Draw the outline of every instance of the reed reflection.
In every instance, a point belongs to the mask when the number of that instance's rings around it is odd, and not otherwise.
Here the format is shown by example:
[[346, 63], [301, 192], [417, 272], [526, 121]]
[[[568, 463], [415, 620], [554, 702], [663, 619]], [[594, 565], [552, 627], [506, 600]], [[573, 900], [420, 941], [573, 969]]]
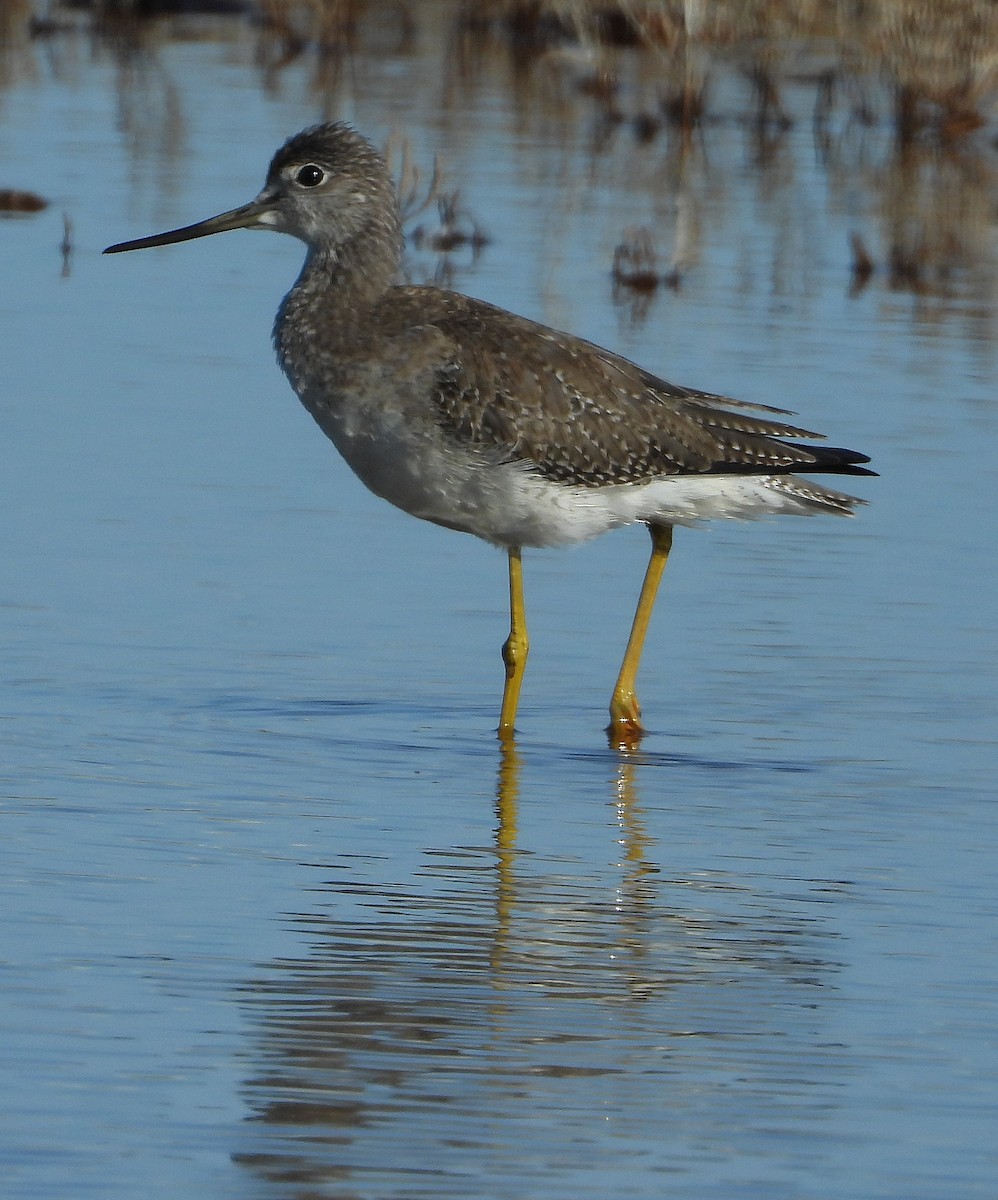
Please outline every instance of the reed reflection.
[[[976, 341], [989, 341], [995, 308], [993, 129], [987, 128], [998, 84], [994, 61], [998, 8], [980, 0], [882, 0], [849, 9], [788, 3], [649, 6], [495, 2], [387, 5], [322, 3], [296, 7], [262, 1], [252, 22], [239, 7], [186, 6], [117, 4], [95, 6], [71, 21], [59, 5], [45, 11], [20, 0], [0, 6], [0, 92], [42, 77], [59, 86], [79, 87], [84, 70], [114, 91], [117, 130], [130, 160], [130, 188], [168, 224], [195, 154], [191, 136], [207, 93], [175, 46], [199, 42], [241, 87], [277, 98], [290, 87], [304, 88], [316, 117], [332, 118], [368, 106], [374, 123], [384, 122], [387, 84], [414, 98], [406, 127], [434, 129], [435, 143], [452, 164], [468, 160], [468, 142], [480, 137], [479, 114], [506, 105], [490, 136], [509, 161], [507, 176], [536, 193], [538, 207], [550, 211], [542, 276], [552, 276], [578, 236], [572, 218], [587, 190], [600, 183], [645, 201], [633, 214], [664, 256], [660, 272], [620, 229], [607, 232], [606, 262], [596, 265], [641, 322], [654, 300], [654, 285], [678, 288], [697, 267], [703, 248], [741, 241], [734, 185], [748, 158], [766, 203], [751, 219], [771, 223], [770, 272], [776, 295], [797, 300], [808, 241], [829, 255], [828, 229], [813, 218], [824, 207], [847, 214], [852, 227], [836, 238], [844, 286], [915, 294], [920, 319], [958, 316]], [[459, 237], [464, 256], [442, 253], [413, 272], [451, 286], [471, 272], [484, 239], [477, 220], [452, 208], [426, 236], [426, 246], [450, 251]], [[827, 195], [801, 199], [799, 183], [816, 151]], [[454, 169], [451, 198], [473, 182]], [[615, 246], [638, 256], [638, 263], [614, 261]], [[413, 84], [437, 79], [436, 90]]]
[[745, 1104], [731, 1078], [742, 1074], [756, 1110], [772, 1120], [807, 1087], [819, 1094], [804, 1105], [831, 1103], [816, 1074], [828, 1075], [828, 1052], [819, 1049], [821, 996], [833, 967], [814, 919], [732, 879], [668, 878], [657, 861], [639, 791], [656, 765], [636, 755], [603, 757], [602, 848], [590, 862], [578, 855], [544, 855], [520, 843], [521, 805], [551, 802], [532, 793], [533, 762], [512, 741], [502, 748], [496, 778], [493, 844], [427, 848], [420, 868], [405, 880], [378, 879], [380, 859], [334, 861], [317, 905], [294, 920], [310, 942], [308, 954], [274, 963], [243, 991], [256, 1066], [244, 1089], [253, 1115], [236, 1158], [280, 1194], [366, 1195], [383, 1186], [421, 1188], [434, 1195], [467, 1195], [468, 1171], [490, 1170], [530, 1187], [579, 1154], [593, 1162], [638, 1152], [666, 1165], [669, 1141], [704, 1118], [723, 1124], [726, 1107]]

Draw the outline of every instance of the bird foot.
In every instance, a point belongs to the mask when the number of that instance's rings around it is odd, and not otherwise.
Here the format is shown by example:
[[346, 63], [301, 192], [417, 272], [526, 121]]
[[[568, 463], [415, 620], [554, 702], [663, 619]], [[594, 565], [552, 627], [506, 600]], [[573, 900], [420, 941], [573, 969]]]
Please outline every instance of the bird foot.
[[616, 691], [610, 703], [610, 723], [606, 730], [611, 747], [623, 751], [636, 750], [646, 732], [641, 722], [641, 711], [636, 694], [630, 688]]
[[611, 748], [626, 752], [633, 751], [638, 748], [646, 731], [637, 719], [622, 718], [611, 721], [606, 731]]

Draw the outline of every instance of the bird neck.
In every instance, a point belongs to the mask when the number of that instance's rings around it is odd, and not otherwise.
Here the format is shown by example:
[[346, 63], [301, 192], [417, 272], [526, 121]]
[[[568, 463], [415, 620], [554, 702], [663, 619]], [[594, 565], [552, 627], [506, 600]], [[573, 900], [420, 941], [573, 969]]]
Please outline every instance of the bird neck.
[[274, 340], [279, 360], [296, 389], [320, 349], [326, 371], [339, 355], [365, 339], [372, 309], [396, 281], [401, 261], [403, 242], [400, 225], [390, 212], [366, 224], [356, 234], [335, 244], [318, 241], [310, 244], [300, 275], [280, 307], [274, 327]]

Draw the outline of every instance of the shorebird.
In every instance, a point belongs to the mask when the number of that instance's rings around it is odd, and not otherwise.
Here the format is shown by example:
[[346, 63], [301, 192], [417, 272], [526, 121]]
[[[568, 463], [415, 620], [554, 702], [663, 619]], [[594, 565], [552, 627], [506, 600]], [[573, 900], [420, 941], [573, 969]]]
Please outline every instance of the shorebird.
[[592, 343], [448, 289], [397, 284], [404, 244], [397, 194], [388, 165], [370, 141], [343, 122], [316, 125], [290, 138], [273, 156], [262, 191], [249, 203], [196, 224], [108, 247], [105, 254], [167, 245], [234, 229], [266, 229], [295, 236], [307, 246], [303, 269], [279, 308], [273, 334], [278, 361], [303, 404], [366, 487], [406, 512], [445, 527], [470, 533], [507, 550], [509, 569], [510, 633], [501, 650], [506, 672], [497, 733], [508, 742], [513, 735], [528, 647], [522, 580], [522, 548], [573, 544], [639, 521], [651, 531], [652, 550], [610, 707], [610, 741], [623, 748], [636, 746], [643, 732], [635, 682], [648, 624], [676, 525], [693, 525], [710, 518], [751, 518], [782, 513], [850, 515], [861, 500], [800, 477], [799, 472], [871, 476], [864, 453], [800, 443], [823, 436], [788, 423], [789, 411], [675, 385]]

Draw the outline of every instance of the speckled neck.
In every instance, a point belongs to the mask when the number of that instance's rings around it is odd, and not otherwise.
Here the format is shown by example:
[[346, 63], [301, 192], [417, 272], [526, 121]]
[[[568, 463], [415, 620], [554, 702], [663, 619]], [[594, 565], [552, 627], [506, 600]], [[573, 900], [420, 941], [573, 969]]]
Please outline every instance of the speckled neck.
[[280, 306], [272, 335], [280, 364], [299, 394], [309, 384], [309, 375], [317, 369], [329, 379], [338, 355], [357, 351], [372, 337], [372, 309], [397, 280], [403, 248], [403, 237], [393, 194], [372, 199], [371, 219], [354, 235], [340, 243], [319, 240], [310, 245], [300, 275]]

